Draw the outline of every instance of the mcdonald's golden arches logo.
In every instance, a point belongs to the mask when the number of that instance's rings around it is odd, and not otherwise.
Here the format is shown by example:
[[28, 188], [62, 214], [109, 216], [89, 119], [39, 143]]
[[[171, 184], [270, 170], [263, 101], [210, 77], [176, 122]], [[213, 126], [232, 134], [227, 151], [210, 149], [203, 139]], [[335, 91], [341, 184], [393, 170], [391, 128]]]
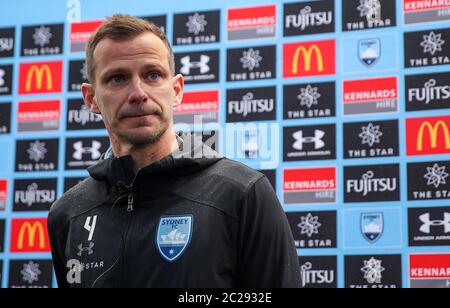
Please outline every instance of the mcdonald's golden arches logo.
[[62, 62], [43, 62], [39, 63], [29, 63], [20, 65], [19, 88], [19, 94], [29, 94], [52, 93], [58, 93], [62, 91]]
[[49, 240], [47, 228], [47, 219], [13, 219], [12, 223], [11, 244], [11, 252], [49, 252], [50, 250]]
[[288, 44], [284, 45], [284, 77], [288, 78], [291, 77], [295, 77], [336, 74], [335, 45], [335, 40], [327, 40], [329, 41], [324, 41], [301, 43]]
[[427, 118], [411, 119], [407, 120], [407, 149], [408, 155], [419, 155], [442, 154], [450, 153], [450, 116], [445, 117], [437, 117]]

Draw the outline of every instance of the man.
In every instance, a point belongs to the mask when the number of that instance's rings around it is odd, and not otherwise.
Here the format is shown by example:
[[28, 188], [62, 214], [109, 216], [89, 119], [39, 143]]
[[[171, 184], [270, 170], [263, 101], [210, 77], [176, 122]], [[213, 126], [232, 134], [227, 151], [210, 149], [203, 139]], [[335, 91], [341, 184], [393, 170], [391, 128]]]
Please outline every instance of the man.
[[112, 144], [112, 154], [89, 169], [90, 177], [68, 192], [52, 206], [48, 223], [55, 269], [59, 287], [297, 287], [299, 283], [299, 264], [290, 229], [285, 215], [268, 180], [261, 174], [242, 165], [224, 158], [188, 134], [174, 134], [173, 108], [182, 104], [184, 81], [182, 75], [175, 75], [173, 52], [164, 34], [154, 25], [128, 15], [114, 15], [105, 22], [90, 39], [87, 49], [87, 61], [90, 84], [83, 84], [82, 89], [85, 102], [92, 112], [102, 115]]

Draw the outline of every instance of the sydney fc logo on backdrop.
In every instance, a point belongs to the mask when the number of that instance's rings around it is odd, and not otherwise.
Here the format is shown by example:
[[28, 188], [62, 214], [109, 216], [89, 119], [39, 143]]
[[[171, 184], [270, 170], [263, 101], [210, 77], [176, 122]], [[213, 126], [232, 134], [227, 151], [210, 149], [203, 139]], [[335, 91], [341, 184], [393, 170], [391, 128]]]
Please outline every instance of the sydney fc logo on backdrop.
[[371, 243], [374, 243], [380, 239], [383, 233], [384, 227], [384, 218], [383, 213], [361, 213], [361, 231], [365, 239]]
[[367, 39], [363, 40], [359, 40], [359, 57], [362, 62], [366, 65], [370, 67], [377, 63], [380, 58], [381, 54], [381, 40], [379, 39]]
[[157, 235], [157, 248], [163, 258], [170, 262], [174, 262], [176, 260], [184, 253], [190, 242], [192, 236], [193, 216], [171, 216], [169, 217], [161, 217], [158, 228]]

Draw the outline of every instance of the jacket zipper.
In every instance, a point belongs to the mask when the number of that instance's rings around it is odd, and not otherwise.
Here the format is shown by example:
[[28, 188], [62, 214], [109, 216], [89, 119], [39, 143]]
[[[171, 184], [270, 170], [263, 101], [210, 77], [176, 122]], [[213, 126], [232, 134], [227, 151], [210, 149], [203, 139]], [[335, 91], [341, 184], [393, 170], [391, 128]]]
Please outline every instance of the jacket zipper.
[[128, 196], [128, 203], [127, 212], [129, 213], [133, 212], [134, 208], [134, 197], [135, 197], [133, 192], [131, 192]]

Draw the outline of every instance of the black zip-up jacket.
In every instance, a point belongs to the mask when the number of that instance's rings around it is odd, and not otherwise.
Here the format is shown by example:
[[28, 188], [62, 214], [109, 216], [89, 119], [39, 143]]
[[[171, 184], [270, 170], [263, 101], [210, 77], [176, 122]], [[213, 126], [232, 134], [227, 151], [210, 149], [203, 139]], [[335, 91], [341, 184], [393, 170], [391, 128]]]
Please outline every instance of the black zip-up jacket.
[[[48, 223], [54, 265], [59, 287], [178, 287], [182, 288], [201, 287], [247, 288], [262, 287], [298, 287], [300, 279], [298, 259], [289, 224], [270, 183], [264, 175], [236, 162], [221, 157], [209, 147], [201, 143], [197, 146], [187, 147], [189, 151], [178, 151], [156, 163], [142, 169], [134, 177], [131, 156], [105, 159], [89, 169], [90, 177], [69, 191], [51, 207]], [[188, 152], [195, 158], [185, 157]]]

